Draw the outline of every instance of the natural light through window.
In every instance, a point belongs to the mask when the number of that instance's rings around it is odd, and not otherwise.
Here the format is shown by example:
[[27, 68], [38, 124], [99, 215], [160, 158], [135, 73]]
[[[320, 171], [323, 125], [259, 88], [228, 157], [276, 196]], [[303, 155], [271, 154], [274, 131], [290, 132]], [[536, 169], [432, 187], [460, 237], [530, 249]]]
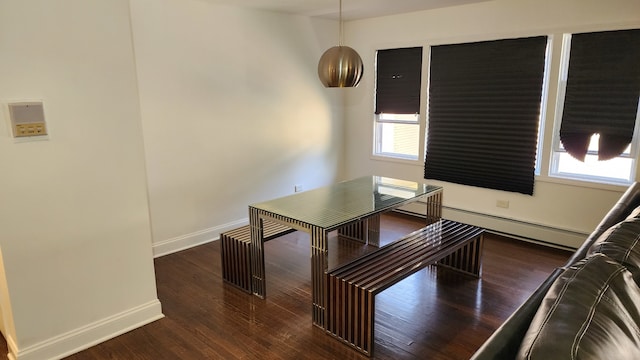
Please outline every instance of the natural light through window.
[[619, 156], [613, 159], [605, 161], [600, 161], [597, 154], [598, 150], [599, 134], [594, 134], [590, 140], [589, 149], [584, 162], [576, 159], [566, 152], [565, 152], [560, 142], [559, 148], [554, 154], [552, 166], [552, 173], [559, 177], [575, 178], [585, 180], [614, 183], [627, 183], [631, 181], [632, 171], [634, 168], [634, 161], [631, 155], [631, 145]]
[[418, 114], [391, 114], [381, 113], [376, 116], [376, 138], [375, 155], [385, 156], [413, 160], [417, 160], [419, 152], [419, 141], [420, 133], [419, 118]]

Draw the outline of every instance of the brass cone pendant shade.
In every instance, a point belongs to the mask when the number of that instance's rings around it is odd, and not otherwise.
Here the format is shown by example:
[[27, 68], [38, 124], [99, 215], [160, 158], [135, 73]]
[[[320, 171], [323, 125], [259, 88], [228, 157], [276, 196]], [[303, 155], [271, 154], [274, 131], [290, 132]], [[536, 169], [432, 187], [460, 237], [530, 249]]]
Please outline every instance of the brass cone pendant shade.
[[340, 17], [339, 21], [340, 25], [340, 39], [339, 46], [335, 46], [325, 51], [321, 57], [318, 64], [318, 76], [325, 87], [354, 87], [358, 85], [362, 76], [363, 70], [363, 63], [361, 58], [357, 52], [352, 48], [347, 46], [342, 46], [342, 0], [340, 0]]
[[325, 87], [353, 87], [357, 86], [362, 76], [363, 70], [363, 63], [358, 53], [350, 47], [346, 46], [335, 46], [325, 51], [320, 60], [318, 66], [318, 76]]

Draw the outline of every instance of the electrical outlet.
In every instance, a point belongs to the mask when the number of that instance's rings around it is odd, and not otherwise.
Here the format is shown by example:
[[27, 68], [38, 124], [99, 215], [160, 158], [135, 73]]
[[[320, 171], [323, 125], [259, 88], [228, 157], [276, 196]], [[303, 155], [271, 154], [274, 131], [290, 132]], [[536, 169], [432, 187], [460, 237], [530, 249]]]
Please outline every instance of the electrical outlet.
[[294, 185], [294, 192], [302, 192], [303, 190], [303, 186], [301, 185]]
[[509, 208], [509, 201], [507, 200], [497, 200], [496, 205], [497, 207], [501, 208], [505, 208], [505, 209]]

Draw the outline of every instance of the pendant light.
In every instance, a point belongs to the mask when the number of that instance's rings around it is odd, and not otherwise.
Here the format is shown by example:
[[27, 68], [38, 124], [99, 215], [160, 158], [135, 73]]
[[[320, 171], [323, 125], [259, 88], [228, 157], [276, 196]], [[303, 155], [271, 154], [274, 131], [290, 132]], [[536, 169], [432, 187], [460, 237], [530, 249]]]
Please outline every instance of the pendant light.
[[318, 67], [318, 76], [325, 87], [356, 87], [360, 81], [363, 71], [363, 63], [361, 58], [357, 52], [352, 48], [347, 46], [343, 46], [342, 0], [340, 0], [339, 25], [339, 45], [326, 50], [319, 60]]

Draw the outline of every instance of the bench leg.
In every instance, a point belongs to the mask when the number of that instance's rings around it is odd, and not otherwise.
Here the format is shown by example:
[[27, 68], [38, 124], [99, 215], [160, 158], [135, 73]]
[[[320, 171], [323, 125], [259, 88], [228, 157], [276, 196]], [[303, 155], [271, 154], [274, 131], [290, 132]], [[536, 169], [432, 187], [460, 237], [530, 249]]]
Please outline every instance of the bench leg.
[[239, 240], [232, 235], [224, 233], [220, 235], [221, 247], [221, 252], [222, 274], [223, 280], [241, 289], [246, 292], [251, 293], [250, 259], [250, 251], [248, 242]]
[[481, 277], [483, 243], [483, 234], [481, 234], [453, 253], [437, 262], [438, 265], [453, 269], [473, 276], [478, 278]]
[[373, 353], [374, 337], [375, 311], [375, 294], [357, 287], [331, 275], [327, 275], [328, 300], [327, 305], [327, 324], [326, 329], [327, 333], [331, 335], [364, 354], [371, 357]]

